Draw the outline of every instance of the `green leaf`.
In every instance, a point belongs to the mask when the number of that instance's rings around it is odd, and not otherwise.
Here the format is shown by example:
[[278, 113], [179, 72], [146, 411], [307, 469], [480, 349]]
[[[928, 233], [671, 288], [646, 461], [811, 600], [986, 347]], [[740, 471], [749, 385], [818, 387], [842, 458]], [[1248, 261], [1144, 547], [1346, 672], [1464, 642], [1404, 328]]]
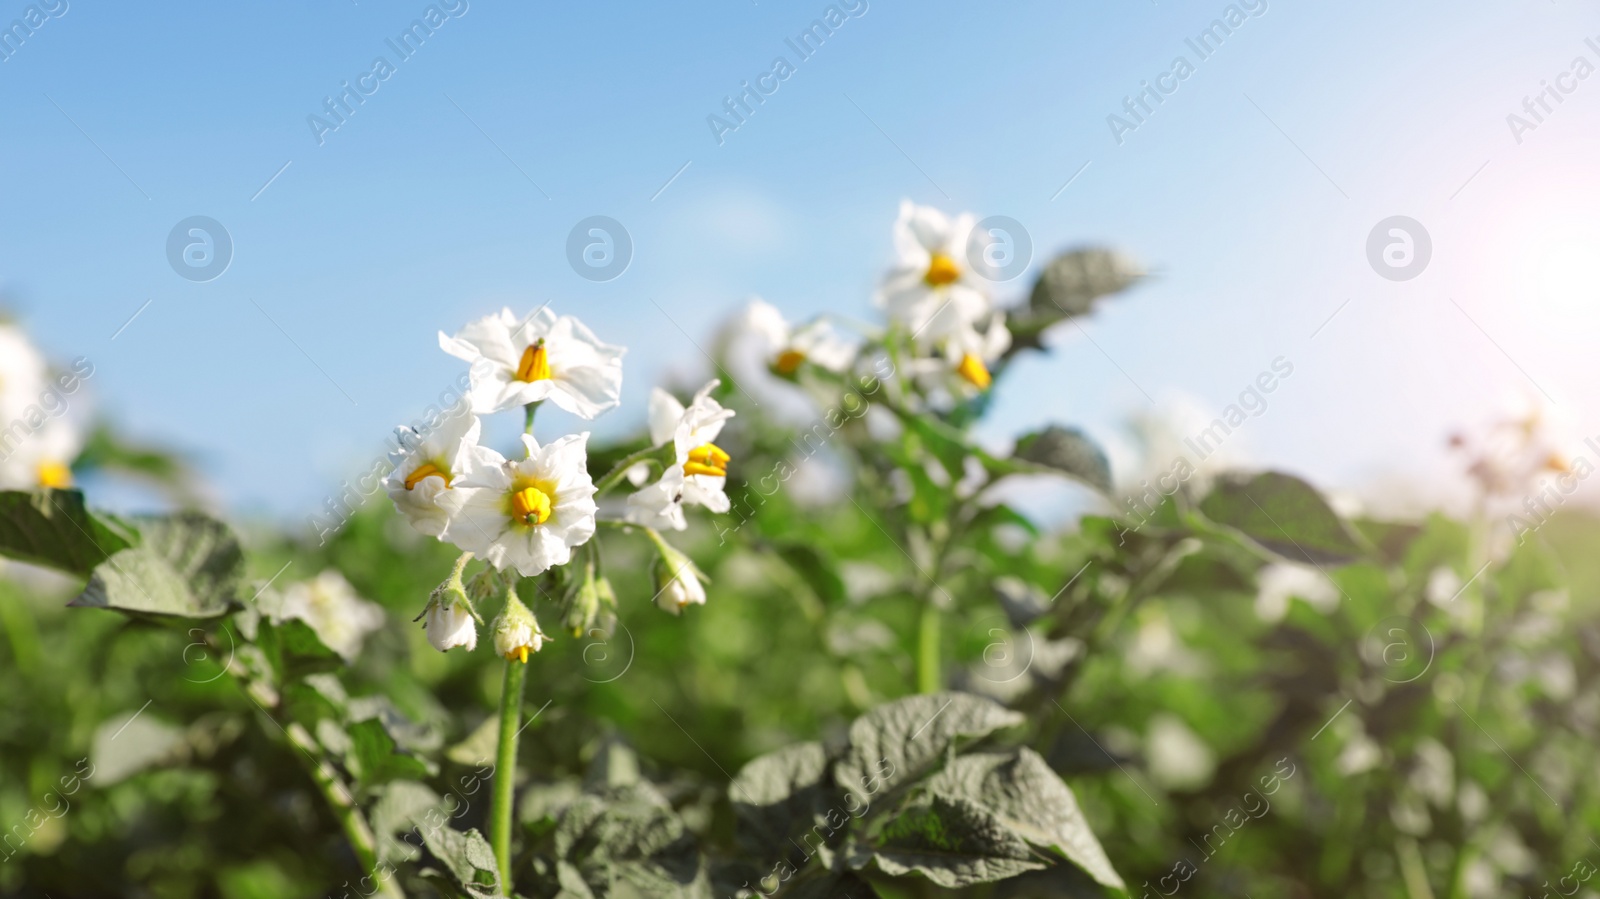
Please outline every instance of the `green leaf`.
[[940, 795], [971, 800], [993, 813], [1000, 821], [1030, 843], [1053, 850], [1106, 887], [1117, 890], [1126, 889], [1082, 813], [1071, 790], [1036, 752], [1024, 747], [1016, 753], [975, 753], [957, 758], [927, 782], [928, 789]]
[[454, 800], [447, 808], [441, 797], [425, 784], [408, 780], [399, 780], [381, 787], [370, 815], [370, 823], [376, 837], [379, 862], [391, 862], [416, 859], [424, 839], [420, 836], [426, 828], [440, 826], [456, 808]]
[[852, 868], [860, 869], [872, 866], [893, 877], [920, 874], [941, 887], [956, 888], [1001, 880], [1044, 867], [1025, 840], [992, 813], [968, 799], [932, 794], [888, 820], [864, 852], [858, 851], [849, 858]]
[[488, 841], [475, 829], [470, 829], [464, 833], [447, 827], [441, 827], [434, 829], [424, 829], [423, 833], [428, 849], [447, 866], [457, 882], [472, 896], [495, 896], [500, 894], [499, 877], [496, 861]]
[[555, 833], [557, 855], [578, 867], [586, 883], [596, 895], [624, 895], [629, 889], [643, 896], [710, 899], [709, 880], [691, 834], [659, 793], [646, 782], [608, 792], [606, 797], [586, 793], [568, 807]]
[[1090, 313], [1097, 299], [1127, 289], [1146, 274], [1136, 262], [1111, 250], [1099, 248], [1081, 248], [1062, 253], [1048, 263], [1035, 283], [1027, 307], [1008, 314], [1007, 326], [1014, 337], [1008, 356], [1026, 348], [1040, 349], [1042, 333], [1051, 325]]
[[1106, 493], [1112, 491], [1112, 476], [1108, 460], [1102, 449], [1079, 429], [1051, 425], [1043, 430], [1026, 435], [1018, 440], [1014, 454], [1016, 458], [1056, 470]]
[[1213, 521], [1239, 531], [1264, 548], [1289, 560], [1312, 564], [1343, 564], [1366, 554], [1364, 545], [1314, 488], [1300, 478], [1277, 472], [1267, 472], [1255, 475], [1234, 474], [1222, 476], [1200, 506], [1200, 510]]
[[981, 738], [996, 730], [1023, 723], [1024, 717], [988, 699], [964, 693], [947, 692], [903, 698], [877, 707], [853, 722], [849, 732], [850, 748], [835, 767], [835, 782], [858, 798], [869, 802], [874, 794], [916, 781], [941, 762], [959, 737]]
[[196, 618], [221, 616], [238, 602], [237, 593], [244, 566], [243, 553], [231, 530], [225, 524], [198, 513], [184, 513], [137, 521], [141, 545], [121, 549], [94, 568], [87, 587], [69, 606], [106, 608], [135, 613]]
[[110, 556], [131, 546], [134, 538], [86, 510], [82, 493], [75, 490], [42, 490], [36, 492], [0, 491], [0, 555], [19, 561], [50, 567], [84, 577]]
[[1137, 262], [1117, 252], [1102, 248], [1082, 248], [1063, 252], [1052, 259], [1041, 273], [1030, 295], [1029, 310], [1036, 314], [1055, 314], [1062, 318], [1082, 315], [1091, 311], [1095, 299], [1122, 291], [1144, 277], [1144, 272]]
[[424, 760], [401, 750], [381, 720], [373, 718], [351, 724], [347, 729], [352, 745], [350, 756], [354, 774], [362, 787], [369, 788], [389, 781], [401, 779], [418, 779], [430, 776], [434, 768]]
[[790, 854], [790, 839], [813, 829], [820, 821], [829, 832], [835, 829], [825, 823], [830, 807], [840, 804], [828, 801], [842, 795], [826, 785], [828, 758], [821, 743], [808, 742], [790, 746], [757, 758], [746, 764], [729, 785], [728, 796], [741, 825], [738, 832], [742, 844], [759, 857]]

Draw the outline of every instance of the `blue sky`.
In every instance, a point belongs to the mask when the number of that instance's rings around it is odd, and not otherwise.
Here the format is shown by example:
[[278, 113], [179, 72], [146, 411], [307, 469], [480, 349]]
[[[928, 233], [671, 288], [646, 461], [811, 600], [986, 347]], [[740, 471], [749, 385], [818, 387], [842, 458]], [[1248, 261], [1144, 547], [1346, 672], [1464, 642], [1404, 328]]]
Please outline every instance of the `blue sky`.
[[[900, 199], [1020, 220], [1035, 242], [1035, 266], [999, 293], [1017, 297], [1049, 253], [1079, 243], [1110, 243], [1145, 261], [1159, 276], [1056, 339], [1056, 353], [1019, 365], [1004, 385], [989, 437], [1063, 421], [1106, 434], [1127, 414], [1180, 392], [1217, 412], [1281, 355], [1296, 369], [1244, 436], [1255, 459], [1346, 488], [1385, 477], [1440, 481], [1446, 430], [1485, 419], [1503, 394], [1537, 395], [1568, 416], [1577, 434], [1599, 433], [1591, 345], [1597, 330], [1600, 76], [1561, 80], [1575, 88], [1533, 128], [1514, 136], [1506, 118], [1583, 56], [1600, 65], [1599, 14], [1578, 2], [1265, 3], [1202, 61], [1186, 43], [1229, 8], [1217, 0], [972, 4], [870, 1], [802, 62], [785, 43], [829, 7], [813, 0], [668, 4], [467, 2], [404, 61], [387, 45], [429, 4], [385, 0], [139, 6], [57, 0], [59, 8], [0, 63], [1, 280], [23, 322], [52, 355], [93, 359], [95, 403], [131, 432], [191, 451], [234, 509], [299, 516], [379, 454], [391, 426], [417, 416], [463, 368], [436, 349], [436, 334], [506, 304], [526, 310], [546, 301], [628, 348], [624, 408], [595, 426], [616, 434], [640, 423], [649, 386], [670, 370], [693, 372], [715, 324], [756, 293], [797, 316], [827, 309], [866, 318]], [[566, 261], [567, 232], [588, 215], [610, 215], [628, 228], [635, 254], [623, 276], [602, 284], [580, 278]], [[228, 271], [205, 284], [179, 278], [165, 256], [168, 231], [195, 214], [221, 221], [235, 245]], [[1369, 230], [1392, 214], [1418, 219], [1432, 236], [1433, 257], [1420, 277], [1400, 283], [1377, 277], [1365, 253]], [[720, 146], [706, 119], [783, 55], [796, 71]], [[1184, 55], [1195, 69], [1120, 146], [1106, 118]], [[307, 119], [384, 56], [395, 70], [320, 144]], [[0, 23], [25, 15], [30, 3], [0, 0]]]

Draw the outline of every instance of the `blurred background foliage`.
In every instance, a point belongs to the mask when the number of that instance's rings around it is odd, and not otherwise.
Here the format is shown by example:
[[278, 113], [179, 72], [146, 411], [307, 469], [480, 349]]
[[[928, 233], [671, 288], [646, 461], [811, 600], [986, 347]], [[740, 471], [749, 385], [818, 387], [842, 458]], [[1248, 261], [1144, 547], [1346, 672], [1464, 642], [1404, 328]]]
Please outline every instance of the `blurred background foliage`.
[[[708, 857], [715, 895], [733, 895], [738, 871], [719, 867], [742, 836], [727, 782], [755, 757], [807, 740], [839, 745], [853, 719], [879, 704], [917, 692], [923, 609], [939, 607], [940, 683], [997, 700], [1025, 717], [1001, 742], [1033, 748], [1071, 787], [1130, 895], [1406, 898], [1576, 894], [1599, 858], [1600, 795], [1593, 782], [1600, 725], [1599, 518], [1560, 510], [1530, 533], [1507, 533], [1491, 504], [1532, 485], [1483, 477], [1479, 515], [1391, 520], [1339, 513], [1310, 486], [1287, 474], [1203, 472], [1130, 514], [1089, 514], [1047, 531], [984, 487], [1003, 481], [1031, 485], [1052, 467], [1102, 492], [1112, 484], [1103, 455], [1076, 432], [1059, 428], [1024, 437], [1009, 454], [974, 450], [935, 426], [868, 414], [820, 432], [755, 405], [731, 382], [721, 395], [740, 415], [722, 443], [737, 462], [730, 515], [696, 521], [681, 545], [712, 578], [711, 602], [677, 618], [652, 609], [651, 546], [637, 535], [603, 562], [620, 600], [614, 630], [558, 631], [563, 599], [555, 590], [530, 603], [556, 639], [531, 661], [519, 774], [526, 844], [551, 834], [545, 811], [569, 806], [579, 790], [651, 784]], [[0, 824], [0, 893], [22, 896], [274, 897], [361, 894], [347, 819], [328, 801], [327, 776], [349, 785], [377, 830], [409, 800], [399, 785], [423, 785], [420, 805], [461, 793], [456, 829], [483, 828], [488, 793], [465, 790], [493, 754], [488, 730], [501, 672], [492, 653], [435, 653], [412, 621], [455, 553], [414, 533], [375, 495], [326, 540], [270, 521], [244, 524], [243, 611], [175, 626], [146, 615], [66, 606], [87, 579], [8, 562], [0, 576]], [[1101, 257], [1065, 256], [1014, 319], [1019, 349], [1037, 348], [1036, 334], [1132, 283]], [[385, 615], [350, 659], [327, 631], [277, 614], [286, 591], [331, 570]], [[122, 470], [156, 485], [179, 507], [195, 502], [194, 477], [180, 458], [95, 430], [77, 471]], [[1106, 895], [1067, 866], [965, 889], [973, 896]], [[915, 877], [870, 885], [884, 897], [950, 894]], [[405, 875], [408, 895], [453, 894], [458, 888], [421, 870]], [[597, 476], [636, 444], [594, 449]], [[524, 864], [554, 896], [556, 873], [525, 853]], [[791, 467], [779, 490], [760, 477]], [[959, 428], [972, 407], [938, 419]]]

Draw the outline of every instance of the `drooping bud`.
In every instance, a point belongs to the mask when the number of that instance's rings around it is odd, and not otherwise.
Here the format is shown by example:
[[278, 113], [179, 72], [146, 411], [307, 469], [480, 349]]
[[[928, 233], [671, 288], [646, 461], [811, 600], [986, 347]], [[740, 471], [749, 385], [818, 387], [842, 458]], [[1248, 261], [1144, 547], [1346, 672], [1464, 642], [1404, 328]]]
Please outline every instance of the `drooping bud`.
[[476, 647], [478, 615], [462, 581], [462, 575], [472, 556], [467, 552], [458, 559], [450, 577], [433, 591], [425, 608], [417, 619], [425, 618], [424, 627], [430, 645], [442, 652], [461, 645], [471, 652]]
[[656, 534], [655, 541], [658, 552], [658, 559], [654, 567], [656, 602], [662, 609], [676, 615], [688, 605], [706, 603], [707, 596], [702, 582], [708, 580], [689, 557], [666, 543]]
[[493, 635], [495, 650], [509, 661], [527, 662], [529, 654], [538, 652], [549, 638], [542, 633], [535, 617], [516, 594], [515, 589], [507, 591], [506, 605], [500, 616], [494, 621]]

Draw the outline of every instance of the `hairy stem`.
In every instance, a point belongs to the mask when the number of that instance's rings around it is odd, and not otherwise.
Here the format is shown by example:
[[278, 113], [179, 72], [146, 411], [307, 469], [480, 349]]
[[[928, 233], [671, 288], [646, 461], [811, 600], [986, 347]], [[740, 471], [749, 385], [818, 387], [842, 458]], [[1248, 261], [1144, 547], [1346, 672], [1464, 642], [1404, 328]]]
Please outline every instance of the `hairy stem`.
[[499, 869], [502, 892], [512, 896], [511, 873], [511, 839], [512, 811], [515, 787], [515, 768], [518, 737], [520, 730], [521, 704], [526, 672], [526, 663], [507, 660], [501, 702], [499, 738], [489, 824], [490, 841]]

